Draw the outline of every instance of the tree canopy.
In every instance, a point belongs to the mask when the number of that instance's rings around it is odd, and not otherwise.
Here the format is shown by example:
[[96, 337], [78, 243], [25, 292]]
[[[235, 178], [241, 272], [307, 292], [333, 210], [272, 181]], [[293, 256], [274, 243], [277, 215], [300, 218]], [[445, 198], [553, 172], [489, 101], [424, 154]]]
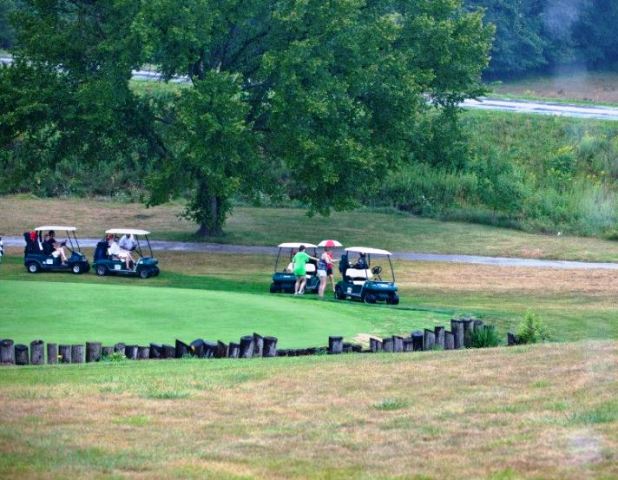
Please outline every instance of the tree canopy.
[[[0, 115], [12, 115], [19, 101], [37, 105], [47, 113], [32, 123], [17, 120], [2, 141], [28, 145], [31, 137], [54, 138], [49, 161], [68, 155], [96, 165], [101, 162], [154, 159], [150, 178], [150, 203], [160, 203], [181, 192], [189, 197], [187, 216], [197, 222], [203, 235], [219, 235], [233, 194], [282, 193], [305, 204], [310, 212], [328, 213], [331, 208], [348, 208], [377, 186], [391, 169], [430, 157], [434, 163], [449, 162], [442, 121], [456, 126], [457, 102], [484, 92], [479, 79], [487, 61], [493, 30], [483, 23], [481, 12], [467, 12], [457, 0], [301, 0], [273, 1], [151, 0], [145, 3], [131, 0], [24, 0], [25, 7], [18, 11], [16, 65], [6, 70], [44, 71], [39, 81], [7, 96]], [[159, 100], [136, 96], [129, 87], [130, 71], [149, 60], [168, 78], [187, 74], [193, 85]], [[1, 80], [12, 84], [17, 76], [4, 72]]]

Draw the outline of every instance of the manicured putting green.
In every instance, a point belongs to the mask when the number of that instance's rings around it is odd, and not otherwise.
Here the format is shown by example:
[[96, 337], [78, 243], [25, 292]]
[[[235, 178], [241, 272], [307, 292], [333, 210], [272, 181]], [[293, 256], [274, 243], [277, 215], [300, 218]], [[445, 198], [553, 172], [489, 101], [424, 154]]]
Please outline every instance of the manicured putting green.
[[35, 339], [60, 343], [82, 343], [86, 341], [99, 341], [109, 344], [123, 342], [146, 344], [150, 342], [169, 343], [178, 338], [188, 342], [196, 338], [236, 342], [240, 336], [255, 332], [278, 337], [282, 347], [292, 347], [325, 345], [329, 335], [341, 335], [350, 339], [361, 333], [381, 335], [407, 334], [414, 329], [431, 328], [438, 324], [447, 324], [450, 312], [399, 309], [386, 306], [355, 304], [349, 302], [321, 301], [314, 296], [298, 298], [286, 295], [254, 294], [175, 288], [157, 288], [135, 285], [100, 285], [80, 283], [51, 283], [36, 281], [1, 281], [0, 288], [2, 307], [0, 322], [0, 338], [11, 338], [20, 343], [28, 343]]

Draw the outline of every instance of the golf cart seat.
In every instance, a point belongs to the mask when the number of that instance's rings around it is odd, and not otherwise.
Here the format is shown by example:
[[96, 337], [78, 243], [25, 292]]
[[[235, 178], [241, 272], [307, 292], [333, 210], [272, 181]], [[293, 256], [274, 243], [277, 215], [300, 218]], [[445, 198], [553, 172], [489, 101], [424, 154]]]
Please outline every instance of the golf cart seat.
[[361, 269], [349, 268], [346, 270], [345, 277], [351, 281], [356, 285], [362, 285], [365, 281], [373, 278], [373, 275], [370, 269]]

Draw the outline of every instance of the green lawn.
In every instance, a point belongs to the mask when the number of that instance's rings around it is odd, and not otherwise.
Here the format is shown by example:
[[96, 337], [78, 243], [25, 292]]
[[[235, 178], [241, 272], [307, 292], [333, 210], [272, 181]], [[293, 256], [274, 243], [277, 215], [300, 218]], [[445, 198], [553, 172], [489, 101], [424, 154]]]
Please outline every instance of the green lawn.
[[3, 300], [3, 311], [0, 323], [0, 338], [12, 338], [17, 342], [26, 343], [39, 338], [48, 342], [65, 343], [99, 341], [109, 344], [118, 342], [146, 344], [150, 342], [173, 343], [175, 338], [189, 342], [196, 338], [228, 341], [237, 341], [240, 336], [255, 332], [279, 337], [281, 347], [294, 347], [327, 345], [329, 335], [341, 335], [351, 339], [360, 334], [408, 334], [412, 330], [441, 324], [448, 325], [449, 314], [444, 312], [352, 304], [346, 302], [320, 301], [314, 296], [296, 298], [286, 295], [255, 294], [166, 287], [154, 288], [142, 285], [100, 285], [85, 283], [65, 283], [9, 280], [0, 282], [0, 296]]

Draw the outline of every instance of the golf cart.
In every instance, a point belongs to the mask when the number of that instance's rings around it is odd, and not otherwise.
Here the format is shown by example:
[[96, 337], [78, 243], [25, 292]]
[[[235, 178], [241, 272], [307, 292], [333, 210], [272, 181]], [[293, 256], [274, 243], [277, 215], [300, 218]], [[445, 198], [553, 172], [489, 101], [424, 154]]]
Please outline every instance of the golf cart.
[[[133, 277], [138, 277], [145, 279], [149, 277], [158, 275], [160, 271], [158, 267], [158, 260], [153, 257], [152, 249], [148, 237], [150, 232], [138, 229], [122, 228], [109, 229], [105, 231], [106, 236], [103, 240], [98, 242], [95, 249], [93, 267], [97, 275], [104, 276], [109, 274]], [[107, 239], [119, 235], [133, 236], [135, 239], [135, 245], [131, 253], [138, 257], [128, 268], [125, 260], [115, 255], [111, 255], [109, 251], [109, 245]], [[143, 237], [142, 242], [145, 240], [148, 248], [149, 256], [143, 256], [142, 247], [139, 237]]]
[[[90, 266], [86, 257], [81, 251], [79, 245], [75, 232], [76, 228], [72, 226], [40, 226], [29, 232], [24, 232], [24, 238], [26, 242], [26, 246], [24, 252], [24, 264], [29, 273], [36, 273], [41, 271], [60, 272], [71, 272], [75, 274], [81, 274], [89, 271]], [[43, 237], [45, 232], [51, 232], [64, 232], [66, 235], [66, 240], [59, 242], [63, 248], [67, 248], [71, 254], [67, 256], [67, 261], [63, 262], [60, 254], [55, 251], [50, 251], [50, 247], [45, 244]]]
[[[301, 245], [304, 245], [307, 250], [312, 250], [307, 252], [309, 255], [317, 258], [317, 246], [311, 243], [297, 242], [280, 243], [275, 265], [274, 272], [270, 289], [270, 293], [294, 293], [296, 278], [293, 271], [293, 265], [292, 260], [295, 253], [297, 253]], [[319, 285], [319, 281], [316, 271], [316, 264], [313, 260], [306, 264], [307, 281], [305, 289], [305, 293], [317, 293]], [[278, 271], [280, 259], [282, 264], [282, 269]]]
[[[391, 259], [391, 253], [385, 250], [365, 247], [351, 247], [345, 249], [345, 253], [342, 257], [339, 266], [343, 279], [336, 284], [335, 291], [335, 298], [342, 300], [346, 298], [371, 303], [379, 301], [384, 301], [389, 304], [396, 305], [399, 301]], [[378, 265], [371, 266], [373, 259], [377, 256], [386, 256], [390, 267], [392, 281], [383, 280], [381, 276], [383, 269]]]

